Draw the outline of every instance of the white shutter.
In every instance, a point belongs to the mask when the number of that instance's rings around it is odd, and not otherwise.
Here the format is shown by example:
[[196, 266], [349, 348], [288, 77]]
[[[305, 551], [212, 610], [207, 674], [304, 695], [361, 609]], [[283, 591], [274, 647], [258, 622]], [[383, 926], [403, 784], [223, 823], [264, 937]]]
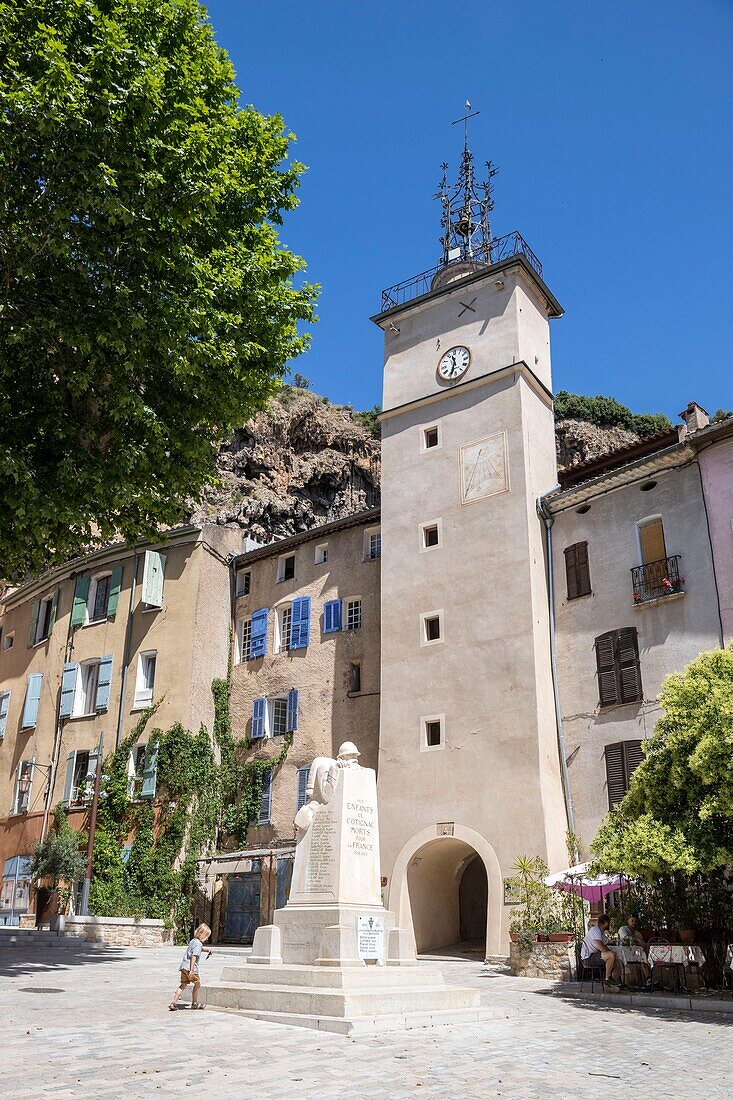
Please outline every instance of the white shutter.
[[161, 553], [154, 551], [146, 551], [144, 560], [142, 601], [147, 605], [161, 608], [163, 601], [163, 586], [166, 557]]

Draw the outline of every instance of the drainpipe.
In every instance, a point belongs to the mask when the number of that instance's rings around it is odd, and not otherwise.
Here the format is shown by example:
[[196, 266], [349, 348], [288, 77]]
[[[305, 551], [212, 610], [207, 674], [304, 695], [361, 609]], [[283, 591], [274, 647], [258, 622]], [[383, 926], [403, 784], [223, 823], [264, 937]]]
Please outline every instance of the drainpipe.
[[135, 551], [133, 562], [133, 574], [124, 645], [120, 694], [115, 744], [116, 750], [121, 740], [124, 717], [124, 707], [128, 674], [128, 667], [132, 628], [136, 591], [138, 563], [140, 555], [138, 551]]
[[559, 754], [560, 758], [563, 790], [569, 831], [575, 835], [575, 823], [567, 761], [567, 756], [563, 722], [559, 691], [559, 682], [557, 670], [556, 633], [553, 556], [552, 551], [552, 527], [555, 519], [550, 512], [543, 497], [537, 497], [537, 511], [544, 524], [545, 534], [548, 583], [548, 607], [549, 617], [551, 669]]
[[[59, 683], [56, 710], [55, 732], [45, 798], [40, 843], [44, 841], [48, 825], [50, 810], [57, 773], [63, 730], [64, 720], [60, 717], [61, 695], [62, 685]], [[73, 631], [72, 624], [74, 601], [72, 592], [72, 605], [67, 632], [64, 663], [68, 662], [73, 651]], [[68, 577], [68, 581], [76, 581], [77, 573], [72, 572]]]

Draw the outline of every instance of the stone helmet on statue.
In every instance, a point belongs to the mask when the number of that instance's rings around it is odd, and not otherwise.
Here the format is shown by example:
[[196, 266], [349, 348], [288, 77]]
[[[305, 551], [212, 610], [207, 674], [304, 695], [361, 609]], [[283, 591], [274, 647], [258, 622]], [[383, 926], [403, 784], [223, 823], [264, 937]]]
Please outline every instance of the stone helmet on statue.
[[338, 753], [337, 760], [340, 766], [345, 767], [351, 767], [358, 766], [358, 757], [361, 755], [359, 750], [353, 742], [348, 741], [341, 744]]

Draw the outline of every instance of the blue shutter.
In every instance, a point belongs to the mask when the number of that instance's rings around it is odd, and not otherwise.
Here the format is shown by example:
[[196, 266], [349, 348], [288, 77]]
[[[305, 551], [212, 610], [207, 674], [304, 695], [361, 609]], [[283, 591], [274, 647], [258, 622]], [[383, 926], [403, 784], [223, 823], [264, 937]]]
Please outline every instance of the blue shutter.
[[26, 696], [21, 725], [21, 729], [27, 729], [35, 726], [37, 720], [42, 680], [44, 675], [36, 673], [29, 675]]
[[324, 603], [324, 625], [323, 629], [324, 633], [332, 633], [340, 631], [342, 627], [342, 609], [340, 600], [333, 600]]
[[121, 847], [120, 857], [122, 864], [126, 865], [129, 861], [133, 846], [132, 844], [126, 844]]
[[266, 655], [269, 610], [265, 608], [253, 612], [249, 654], [249, 660]]
[[311, 614], [311, 599], [308, 595], [293, 600], [292, 607], [290, 649], [306, 648], [309, 643], [310, 622]]
[[143, 770], [143, 777], [140, 795], [141, 798], [153, 798], [156, 792], [157, 776], [158, 741], [152, 747], [148, 745], [145, 755]]
[[106, 655], [100, 660], [96, 698], [95, 711], [100, 712], [107, 711], [109, 706], [113, 660], [113, 655]]
[[268, 769], [263, 776], [262, 798], [258, 820], [259, 824], [269, 823], [271, 815], [272, 783], [272, 769]]
[[61, 700], [59, 713], [60, 717], [68, 717], [72, 714], [74, 698], [79, 667], [78, 663], [70, 662], [64, 665], [62, 680]]
[[76, 751], [71, 751], [67, 758], [67, 767], [64, 787], [63, 804], [67, 807], [71, 801], [76, 758]]
[[4, 737], [6, 729], [10, 697], [11, 697], [11, 691], [9, 690], [0, 694], [0, 738]]
[[296, 731], [298, 727], [298, 706], [299, 694], [297, 689], [292, 689], [288, 692], [287, 701], [286, 732], [289, 733]]
[[79, 576], [76, 581], [73, 603], [71, 623], [72, 627], [83, 625], [86, 617], [90, 580], [89, 576]]
[[264, 698], [258, 698], [253, 700], [252, 715], [252, 725], [251, 738], [252, 740], [264, 737], [265, 731], [265, 720], [267, 700]]
[[310, 765], [305, 765], [298, 768], [297, 777], [298, 786], [297, 789], [297, 797], [296, 812], [308, 802], [307, 793], [308, 778], [310, 770]]

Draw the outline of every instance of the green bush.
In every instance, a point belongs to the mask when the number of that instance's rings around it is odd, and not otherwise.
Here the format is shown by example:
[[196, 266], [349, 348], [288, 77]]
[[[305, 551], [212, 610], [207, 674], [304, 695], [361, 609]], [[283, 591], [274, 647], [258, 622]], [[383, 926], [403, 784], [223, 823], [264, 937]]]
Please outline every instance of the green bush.
[[598, 396], [592, 397], [574, 394], [561, 389], [555, 397], [554, 411], [556, 420], [575, 419], [595, 424], [601, 427], [619, 427], [635, 432], [642, 437], [650, 435], [672, 427], [671, 421], [663, 414], [635, 414], [627, 407], [610, 397]]

